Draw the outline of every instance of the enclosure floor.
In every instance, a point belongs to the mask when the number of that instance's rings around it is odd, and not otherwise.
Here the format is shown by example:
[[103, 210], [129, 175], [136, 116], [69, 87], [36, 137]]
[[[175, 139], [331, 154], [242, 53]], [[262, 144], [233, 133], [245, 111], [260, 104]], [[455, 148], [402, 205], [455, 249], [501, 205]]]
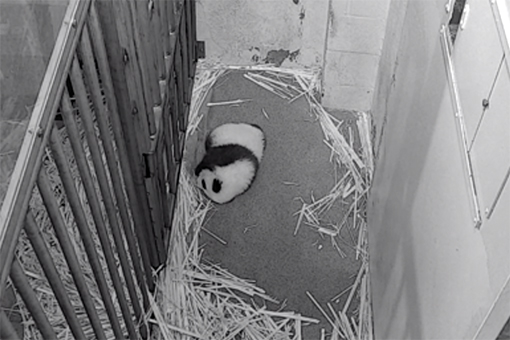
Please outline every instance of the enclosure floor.
[[[341, 258], [337, 250], [333, 248], [329, 237], [323, 237], [309, 227], [302, 225], [294, 237], [297, 217], [292, 215], [301, 209], [300, 196], [309, 203], [312, 191], [316, 199], [328, 194], [335, 182], [333, 163], [329, 162], [330, 152], [323, 142], [323, 135], [320, 125], [309, 113], [309, 107], [305, 97], [289, 103], [243, 77], [242, 73], [232, 71], [218, 80], [212, 92], [210, 102], [220, 102], [241, 99], [251, 100], [238, 106], [216, 106], [210, 108], [201, 123], [200, 130], [187, 146], [188, 172], [199, 162], [203, 154], [205, 136], [212, 128], [227, 122], [246, 122], [258, 124], [266, 134], [266, 149], [256, 180], [247, 192], [226, 205], [216, 205], [204, 227], [227, 243], [223, 244], [204, 232], [201, 233], [201, 244], [204, 250], [204, 259], [220, 265], [239, 277], [253, 280], [271, 296], [280, 301], [279, 305], [268, 305], [268, 309], [292, 311], [321, 320], [320, 324], [303, 327], [303, 339], [319, 339], [322, 327], [328, 332], [332, 329], [319, 310], [306, 294], [308, 290], [326, 310], [326, 303], [330, 301], [335, 309], [340, 310], [347, 294], [337, 301], [330, 300], [352, 284], [360, 266], [348, 244], [340, 245], [347, 254], [347, 258]], [[338, 208], [328, 217], [338, 223], [343, 217], [342, 209]], [[343, 237], [350, 244], [355, 244], [347, 234]], [[269, 120], [263, 115], [262, 108], [267, 112]]]

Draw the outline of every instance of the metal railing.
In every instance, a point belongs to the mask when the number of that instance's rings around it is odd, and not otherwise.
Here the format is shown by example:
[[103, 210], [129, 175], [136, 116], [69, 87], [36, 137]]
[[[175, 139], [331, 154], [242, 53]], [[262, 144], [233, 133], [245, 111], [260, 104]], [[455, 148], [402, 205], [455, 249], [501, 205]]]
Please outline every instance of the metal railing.
[[[204, 47], [196, 41], [195, 0], [172, 1], [168, 0], [131, 1], [71, 0], [44, 79], [37, 100], [0, 215], [0, 295], [13, 285], [43, 338], [54, 339], [61, 336], [40, 300], [40, 290], [34, 287], [34, 277], [45, 282], [59, 307], [69, 330], [76, 339], [93, 338], [147, 338], [148, 332], [143, 318], [150, 305], [148, 293], [154, 290], [153, 269], [165, 263], [175, 198], [196, 62]], [[12, 324], [2, 309], [0, 313], [0, 336], [17, 338]], [[23, 252], [33, 254], [42, 275], [27, 271], [28, 261]]]

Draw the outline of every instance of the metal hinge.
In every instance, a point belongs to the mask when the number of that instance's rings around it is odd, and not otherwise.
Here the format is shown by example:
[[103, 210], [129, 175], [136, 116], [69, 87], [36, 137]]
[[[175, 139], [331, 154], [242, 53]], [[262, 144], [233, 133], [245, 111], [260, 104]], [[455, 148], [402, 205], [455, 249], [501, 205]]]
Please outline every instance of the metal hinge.
[[204, 59], [205, 57], [205, 42], [203, 41], [196, 41], [195, 50], [196, 48], [196, 55], [198, 59]]

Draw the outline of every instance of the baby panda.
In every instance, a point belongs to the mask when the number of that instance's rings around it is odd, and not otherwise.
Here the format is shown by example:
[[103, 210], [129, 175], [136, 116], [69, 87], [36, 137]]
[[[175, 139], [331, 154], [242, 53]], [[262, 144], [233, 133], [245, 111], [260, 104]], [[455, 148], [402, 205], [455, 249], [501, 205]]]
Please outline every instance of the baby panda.
[[206, 154], [202, 160], [195, 169], [195, 173], [199, 185], [210, 199], [216, 203], [221, 204], [230, 202], [237, 196], [242, 194], [249, 189], [255, 178], [265, 149], [265, 136], [261, 128], [254, 124], [236, 123], [227, 123], [216, 128], [207, 135], [205, 144]]

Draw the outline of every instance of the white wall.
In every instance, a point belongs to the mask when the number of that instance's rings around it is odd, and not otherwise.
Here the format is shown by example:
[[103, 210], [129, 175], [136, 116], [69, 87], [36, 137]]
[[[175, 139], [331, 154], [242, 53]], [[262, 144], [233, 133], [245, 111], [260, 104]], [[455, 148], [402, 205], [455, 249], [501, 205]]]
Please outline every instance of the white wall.
[[[439, 36], [439, 30], [446, 14], [444, 1], [414, 1], [392, 0], [389, 12], [390, 19], [379, 71], [373, 111], [380, 139], [375, 175], [369, 207], [369, 246], [371, 258], [372, 295], [375, 335], [379, 339], [451, 339], [494, 338], [510, 314], [510, 294], [508, 280], [510, 275], [510, 186], [506, 185], [493, 216], [489, 220], [484, 216], [481, 230], [475, 230], [471, 214], [470, 193], [467, 188], [461, 149], [458, 138]], [[493, 101], [490, 107], [509, 106], [510, 97], [506, 96], [506, 104]], [[484, 157], [495, 156], [493, 148], [484, 148]], [[491, 203], [482, 196], [480, 201], [483, 210]], [[505, 83], [498, 81], [494, 93]], [[473, 53], [478, 49], [486, 46], [473, 46]]]

